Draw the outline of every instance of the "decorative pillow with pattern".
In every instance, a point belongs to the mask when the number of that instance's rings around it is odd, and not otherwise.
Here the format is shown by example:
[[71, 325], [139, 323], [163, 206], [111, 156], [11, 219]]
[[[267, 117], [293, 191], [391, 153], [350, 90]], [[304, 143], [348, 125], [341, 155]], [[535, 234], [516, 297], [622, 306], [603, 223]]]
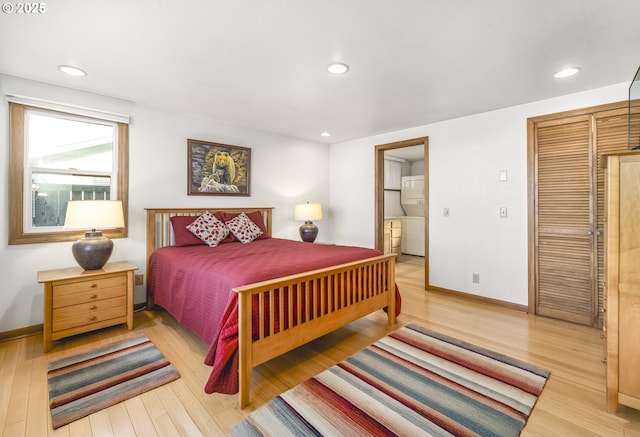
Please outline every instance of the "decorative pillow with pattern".
[[226, 225], [233, 235], [242, 243], [250, 243], [259, 237], [264, 233], [244, 212], [226, 222]]
[[[256, 239], [268, 239], [272, 236], [268, 233], [266, 224], [265, 224], [263, 215], [261, 211], [252, 211], [250, 212], [245, 212], [246, 216], [255, 224], [259, 227], [263, 234]], [[215, 212], [216, 217], [222, 220], [226, 223], [240, 214], [239, 212]], [[223, 240], [222, 243], [234, 242], [238, 241], [236, 237], [231, 232], [228, 237]]]
[[211, 247], [215, 247], [229, 234], [229, 230], [225, 225], [225, 223], [220, 220], [213, 214], [209, 212], [206, 212], [192, 223], [186, 227], [191, 232]]

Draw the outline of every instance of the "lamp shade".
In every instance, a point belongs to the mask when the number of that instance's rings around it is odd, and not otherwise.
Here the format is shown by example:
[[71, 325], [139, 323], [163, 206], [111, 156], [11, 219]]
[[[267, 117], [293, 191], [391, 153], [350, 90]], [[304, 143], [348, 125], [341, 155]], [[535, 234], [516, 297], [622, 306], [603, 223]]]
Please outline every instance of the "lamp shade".
[[294, 219], [297, 220], [305, 221], [322, 220], [322, 211], [320, 203], [308, 203], [308, 202], [304, 204], [298, 204], [295, 206]]
[[120, 200], [83, 200], [79, 201], [68, 201], [64, 227], [70, 229], [107, 229], [120, 228], [124, 227], [124, 221], [122, 203]]
[[92, 230], [85, 233], [84, 237], [74, 243], [72, 247], [73, 256], [81, 267], [85, 270], [92, 270], [101, 269], [109, 259], [113, 250], [113, 242], [109, 239], [102, 236], [102, 232], [95, 229], [119, 228], [124, 226], [123, 210], [121, 201], [95, 200], [88, 200], [84, 201], [68, 201], [64, 228]]

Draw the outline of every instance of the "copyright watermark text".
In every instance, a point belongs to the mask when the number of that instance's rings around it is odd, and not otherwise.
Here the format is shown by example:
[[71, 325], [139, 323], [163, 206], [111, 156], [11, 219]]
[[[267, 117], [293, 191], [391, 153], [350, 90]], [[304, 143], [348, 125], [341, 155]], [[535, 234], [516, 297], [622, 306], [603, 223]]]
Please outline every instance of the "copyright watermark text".
[[46, 3], [24, 3], [20, 2], [14, 3], [10, 2], [2, 3], [1, 9], [3, 13], [8, 14], [42, 14], [46, 12]]

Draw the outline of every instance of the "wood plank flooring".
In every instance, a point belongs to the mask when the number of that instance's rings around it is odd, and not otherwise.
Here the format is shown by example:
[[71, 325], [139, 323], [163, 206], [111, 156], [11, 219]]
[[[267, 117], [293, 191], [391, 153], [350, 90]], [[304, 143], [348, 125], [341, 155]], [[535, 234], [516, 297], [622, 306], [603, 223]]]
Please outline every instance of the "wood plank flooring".
[[[177, 325], [172, 317], [162, 311], [142, 311], [135, 314], [135, 330], [127, 331], [126, 326], [109, 328], [56, 342], [49, 354], [42, 353], [42, 335], [0, 343], [0, 432], [5, 437], [82, 436], [228, 436], [228, 428], [273, 397], [354, 353], [387, 334], [386, 317], [380, 311], [261, 366], [253, 371], [252, 404], [244, 411], [237, 409], [237, 396], [204, 394], [203, 385], [211, 369], [202, 362], [208, 348], [197, 337]], [[615, 414], [607, 414], [605, 406], [605, 365], [601, 362], [604, 344], [599, 330], [448, 296], [423, 292], [422, 287], [422, 258], [401, 256], [397, 265], [397, 280], [403, 296], [403, 309], [398, 326], [415, 323], [548, 369], [551, 375], [522, 435], [527, 436], [640, 436], [640, 411], [621, 406]], [[143, 332], [149, 336], [180, 372], [180, 379], [54, 431], [51, 427], [45, 369], [47, 360]]]

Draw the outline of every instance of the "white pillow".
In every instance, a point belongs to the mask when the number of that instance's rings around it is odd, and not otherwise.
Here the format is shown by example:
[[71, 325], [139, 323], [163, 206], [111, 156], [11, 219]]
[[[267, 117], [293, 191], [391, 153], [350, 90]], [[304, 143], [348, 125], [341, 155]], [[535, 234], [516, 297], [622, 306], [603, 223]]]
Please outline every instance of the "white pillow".
[[205, 212], [197, 220], [185, 227], [204, 242], [211, 247], [215, 247], [225, 238], [229, 235], [229, 230], [222, 221], [218, 219], [215, 215], [209, 212]]
[[243, 212], [241, 214], [226, 222], [226, 225], [233, 235], [242, 243], [248, 243], [253, 241], [262, 235], [263, 233], [259, 227]]

